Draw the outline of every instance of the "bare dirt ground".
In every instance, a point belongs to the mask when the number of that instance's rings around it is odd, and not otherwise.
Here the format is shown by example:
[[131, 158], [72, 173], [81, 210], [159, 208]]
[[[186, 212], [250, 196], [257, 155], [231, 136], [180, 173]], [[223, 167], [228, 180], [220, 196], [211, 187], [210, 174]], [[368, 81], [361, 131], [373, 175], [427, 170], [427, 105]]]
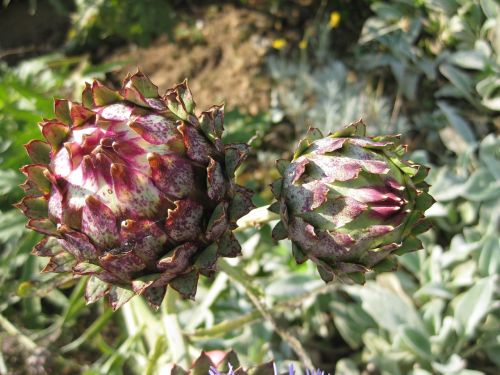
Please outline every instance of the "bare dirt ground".
[[127, 61], [126, 66], [114, 74], [115, 79], [121, 79], [126, 73], [135, 71], [138, 67], [151, 78], [154, 83], [160, 86], [160, 95], [167, 89], [187, 78], [199, 109], [203, 110], [214, 104], [224, 102], [229, 110], [237, 107], [243, 112], [254, 114], [269, 108], [269, 99], [270, 81], [264, 74], [264, 59], [272, 39], [268, 36], [271, 22], [264, 14], [248, 9], [238, 9], [229, 5], [211, 6], [203, 10], [194, 25], [181, 24], [177, 26], [176, 43], [169, 42], [166, 37], [159, 39], [150, 46], [145, 48], [129, 46], [112, 54], [108, 61]]

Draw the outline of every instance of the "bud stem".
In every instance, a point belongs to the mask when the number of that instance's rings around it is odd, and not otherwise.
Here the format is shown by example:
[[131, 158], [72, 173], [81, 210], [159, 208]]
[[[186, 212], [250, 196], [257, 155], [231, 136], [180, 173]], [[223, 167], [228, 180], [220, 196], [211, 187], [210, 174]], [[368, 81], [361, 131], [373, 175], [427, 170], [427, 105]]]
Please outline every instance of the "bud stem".
[[[237, 318], [230, 320], [225, 320], [208, 328], [201, 328], [184, 334], [195, 340], [200, 339], [212, 338], [215, 336], [222, 336], [235, 330], [262, 319], [262, 316], [258, 310], [254, 310]], [[285, 311], [291, 308], [300, 308], [306, 300], [311, 300], [322, 294], [327, 293], [338, 288], [340, 284], [331, 283], [322, 286], [310, 292], [307, 292], [297, 297], [281, 302], [274, 304], [269, 310], [277, 312]]]
[[275, 331], [284, 341], [288, 343], [306, 367], [313, 369], [315, 366], [302, 345], [297, 338], [279, 326], [263, 301], [262, 302], [259, 296], [260, 293], [255, 293], [260, 289], [251, 283], [250, 278], [242, 269], [227, 263], [224, 259], [220, 258], [218, 262], [218, 268], [243, 287], [248, 297], [265, 320], [267, 320], [272, 326]]
[[168, 287], [165, 299], [162, 305], [162, 310], [163, 316], [162, 320], [168, 344], [168, 348], [172, 356], [172, 362], [178, 364], [184, 368], [189, 368], [191, 360], [188, 351], [188, 347], [181, 330], [177, 315], [176, 303], [178, 298], [178, 293], [173, 288]]

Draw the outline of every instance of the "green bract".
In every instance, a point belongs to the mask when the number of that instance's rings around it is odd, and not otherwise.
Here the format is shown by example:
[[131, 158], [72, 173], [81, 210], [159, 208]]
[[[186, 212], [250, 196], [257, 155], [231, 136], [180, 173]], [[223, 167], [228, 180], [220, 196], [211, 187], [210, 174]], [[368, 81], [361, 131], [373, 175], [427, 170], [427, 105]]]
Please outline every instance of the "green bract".
[[160, 96], [157, 87], [140, 72], [126, 78], [121, 89], [116, 92], [96, 81], [83, 90], [82, 103], [55, 100], [55, 119], [43, 121], [40, 125], [46, 141], [31, 140], [25, 147], [34, 163], [21, 168], [28, 180], [22, 185], [27, 195], [18, 205], [29, 218], [28, 227], [48, 236], [34, 248], [35, 255], [51, 257], [44, 271], [57, 272], [72, 272], [75, 276], [90, 275], [85, 294], [88, 303], [108, 294], [112, 307], [116, 309], [136, 294], [144, 295], [153, 306], [159, 306], [169, 285], [186, 297], [194, 297], [199, 273], [211, 274], [218, 256], [232, 257], [239, 254], [240, 247], [232, 232], [238, 219], [252, 209], [251, 192], [234, 183], [234, 172], [246, 155], [249, 147], [243, 144], [223, 145], [221, 139], [224, 115], [223, 106], [214, 106], [197, 117], [193, 98], [185, 81]]
[[393, 255], [398, 255], [421, 248], [421, 243], [415, 236], [429, 229], [429, 223], [424, 217], [424, 211], [431, 206], [434, 200], [427, 192], [428, 186], [424, 181], [429, 169], [401, 159], [407, 150], [399, 143], [399, 136], [365, 137], [365, 124], [359, 121], [325, 137], [316, 129], [311, 129], [298, 146], [291, 163], [283, 160], [278, 161], [278, 168], [283, 178], [273, 183], [272, 188], [278, 201], [271, 206], [271, 210], [280, 214], [281, 220], [272, 231], [275, 239], [289, 238], [292, 242], [294, 256], [299, 264], [309, 259], [316, 263], [322, 279], [329, 282], [336, 276], [342, 278], [347, 277], [357, 282], [364, 282], [364, 272], [371, 270], [393, 269], [396, 264]]

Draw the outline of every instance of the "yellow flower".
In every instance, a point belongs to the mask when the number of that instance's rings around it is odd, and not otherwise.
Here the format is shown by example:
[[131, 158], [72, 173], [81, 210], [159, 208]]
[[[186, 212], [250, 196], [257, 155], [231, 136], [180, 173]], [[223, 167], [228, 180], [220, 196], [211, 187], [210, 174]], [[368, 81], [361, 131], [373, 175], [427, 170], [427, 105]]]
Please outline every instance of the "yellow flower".
[[329, 24], [330, 28], [334, 28], [338, 27], [339, 23], [340, 23], [341, 17], [340, 13], [336, 11], [334, 11], [330, 13], [330, 15]]
[[308, 45], [308, 41], [306, 39], [302, 39], [299, 43], [299, 48], [302, 49], [306, 49]]
[[280, 38], [273, 40], [272, 47], [275, 49], [280, 49], [284, 48], [287, 44], [287, 41], [284, 39]]

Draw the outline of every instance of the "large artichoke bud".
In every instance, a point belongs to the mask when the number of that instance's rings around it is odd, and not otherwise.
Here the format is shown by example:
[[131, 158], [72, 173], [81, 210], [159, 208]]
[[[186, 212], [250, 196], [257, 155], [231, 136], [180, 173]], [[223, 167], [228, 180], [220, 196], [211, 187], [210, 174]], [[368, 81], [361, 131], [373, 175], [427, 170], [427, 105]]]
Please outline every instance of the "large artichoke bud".
[[152, 306], [160, 305], [168, 284], [187, 298], [195, 295], [199, 273], [211, 274], [218, 256], [232, 257], [239, 254], [240, 247], [232, 232], [238, 219], [252, 209], [251, 192], [234, 183], [234, 172], [249, 150], [245, 144], [222, 145], [223, 106], [214, 106], [197, 118], [191, 92], [185, 82], [169, 90], [160, 98], [157, 87], [140, 72], [126, 78], [120, 91], [114, 91], [97, 81], [85, 86], [81, 104], [63, 100], [55, 100], [56, 119], [43, 121], [40, 125], [45, 141], [34, 140], [25, 145], [33, 163], [22, 168], [27, 180], [22, 186], [27, 195], [17, 206], [30, 218], [27, 227], [47, 235], [34, 249], [34, 254], [51, 258], [44, 270], [50, 272], [72, 272], [75, 276], [90, 275], [85, 295], [89, 304], [108, 294], [112, 307], [116, 309], [136, 294], [144, 295]]
[[281, 159], [277, 165], [283, 178], [273, 183], [272, 190], [278, 201], [271, 206], [271, 210], [280, 214], [281, 220], [273, 230], [273, 236], [277, 239], [289, 238], [292, 242], [293, 253], [297, 262], [301, 263], [309, 259], [315, 262], [322, 279], [329, 282], [336, 276], [342, 279], [346, 277], [357, 282], [363, 282], [365, 272], [371, 269], [380, 270], [394, 269], [396, 263], [394, 254], [399, 255], [421, 248], [421, 243], [415, 236], [429, 229], [429, 223], [424, 217], [424, 211], [432, 205], [433, 199], [427, 192], [428, 186], [424, 181], [429, 168], [402, 160], [407, 148], [401, 145], [398, 136], [365, 137], [365, 124], [359, 121], [325, 137], [316, 129], [311, 129], [298, 146], [291, 163]]

